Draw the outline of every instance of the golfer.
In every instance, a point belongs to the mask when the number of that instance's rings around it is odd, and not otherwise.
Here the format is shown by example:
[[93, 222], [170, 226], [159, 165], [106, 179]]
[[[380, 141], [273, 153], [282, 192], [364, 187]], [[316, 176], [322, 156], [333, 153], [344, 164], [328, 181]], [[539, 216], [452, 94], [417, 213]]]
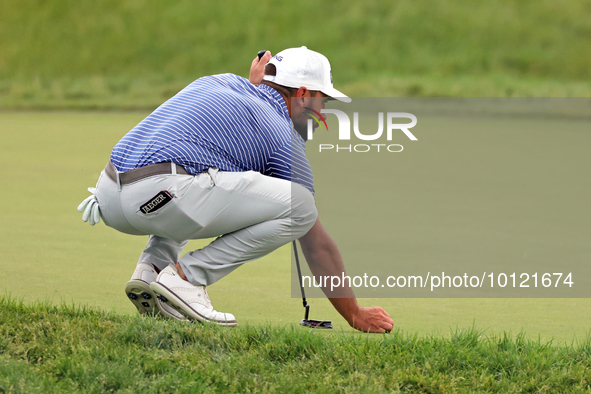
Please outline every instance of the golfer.
[[[314, 275], [342, 275], [344, 268], [338, 248], [321, 224], [315, 204], [312, 172], [305, 154], [305, 141], [310, 110], [320, 112], [328, 99], [351, 100], [333, 87], [330, 65], [326, 57], [305, 47], [287, 49], [272, 57], [270, 52], [253, 60], [249, 80], [233, 74], [207, 76], [196, 80], [151, 113], [117, 143], [92, 193], [79, 207], [85, 221], [95, 224], [102, 217], [105, 224], [123, 233], [150, 236], [130, 281], [126, 285], [126, 294], [141, 313], [159, 313], [170, 318], [205, 321], [232, 327], [238, 323], [233, 314], [216, 311], [212, 306], [206, 288], [245, 263], [263, 256], [297, 238]], [[368, 332], [387, 332], [393, 328], [393, 320], [379, 307], [361, 308], [350, 288], [329, 300], [353, 328]], [[188, 240], [218, 237], [204, 248], [180, 255]]]

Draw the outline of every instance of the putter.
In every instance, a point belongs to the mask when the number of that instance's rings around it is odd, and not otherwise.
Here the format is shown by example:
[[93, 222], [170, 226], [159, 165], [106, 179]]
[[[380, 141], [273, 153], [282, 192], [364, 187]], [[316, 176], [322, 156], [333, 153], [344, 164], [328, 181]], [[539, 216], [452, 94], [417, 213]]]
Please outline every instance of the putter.
[[332, 329], [333, 327], [331, 321], [327, 320], [317, 320], [309, 319], [309, 310], [310, 308], [306, 300], [304, 288], [302, 282], [302, 278], [298, 255], [298, 250], [296, 242], [297, 241], [293, 241], [293, 247], [294, 251], [299, 282], [302, 296], [303, 304], [305, 310], [305, 314], [304, 318], [300, 323], [300, 325], [311, 328], [326, 329]]

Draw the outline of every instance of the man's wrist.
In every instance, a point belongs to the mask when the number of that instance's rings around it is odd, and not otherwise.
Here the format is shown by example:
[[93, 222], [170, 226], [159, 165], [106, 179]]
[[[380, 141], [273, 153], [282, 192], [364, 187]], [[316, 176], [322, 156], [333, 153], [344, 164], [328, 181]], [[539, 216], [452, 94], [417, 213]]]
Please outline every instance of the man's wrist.
[[351, 326], [353, 326], [353, 322], [360, 318], [361, 308], [356, 299], [357, 298], [328, 298], [338, 312], [339, 312]]

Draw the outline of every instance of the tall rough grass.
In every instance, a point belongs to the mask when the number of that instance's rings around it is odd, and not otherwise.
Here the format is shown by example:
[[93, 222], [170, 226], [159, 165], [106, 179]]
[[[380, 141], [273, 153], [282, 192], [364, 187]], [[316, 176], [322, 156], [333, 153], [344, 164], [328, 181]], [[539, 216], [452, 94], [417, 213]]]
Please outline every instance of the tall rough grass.
[[307, 330], [298, 326], [221, 328], [215, 326], [166, 321], [148, 317], [117, 315], [77, 306], [26, 305], [9, 298], [0, 298], [0, 392], [46, 393], [73, 392], [155, 392], [418, 392], [441, 393], [482, 392], [580, 392], [589, 391], [591, 342], [559, 347], [549, 343], [527, 340], [524, 335], [488, 337], [473, 327], [456, 331], [446, 338], [415, 336], [398, 331], [388, 335], [348, 334]]

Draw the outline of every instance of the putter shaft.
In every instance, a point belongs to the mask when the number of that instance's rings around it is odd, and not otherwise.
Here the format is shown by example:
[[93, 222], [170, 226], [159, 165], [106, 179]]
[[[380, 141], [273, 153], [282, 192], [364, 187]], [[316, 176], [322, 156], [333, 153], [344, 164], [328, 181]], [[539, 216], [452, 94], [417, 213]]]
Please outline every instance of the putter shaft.
[[305, 315], [304, 319], [300, 323], [300, 325], [305, 326], [312, 328], [329, 329], [333, 328], [331, 321], [325, 320], [309, 320], [309, 310], [310, 308], [308, 304], [305, 296], [305, 292], [302, 281], [301, 268], [300, 268], [298, 252], [296, 241], [292, 241], [296, 263], [300, 288], [302, 296], [302, 300], [305, 311]]

